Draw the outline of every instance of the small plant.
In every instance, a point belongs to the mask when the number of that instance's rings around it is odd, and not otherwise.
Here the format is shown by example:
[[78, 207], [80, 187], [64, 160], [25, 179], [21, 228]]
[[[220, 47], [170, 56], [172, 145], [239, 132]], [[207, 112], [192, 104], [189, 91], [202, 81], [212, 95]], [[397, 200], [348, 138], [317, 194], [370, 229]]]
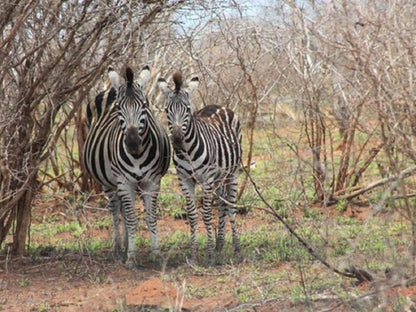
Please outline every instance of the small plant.
[[187, 218], [187, 214], [185, 210], [181, 207], [175, 207], [174, 209], [173, 207], [171, 214], [172, 212], [173, 217], [178, 220], [183, 220]]
[[27, 278], [22, 278], [19, 282], [19, 286], [23, 288], [24, 287], [26, 287], [30, 285], [30, 280], [26, 279]]
[[341, 213], [342, 213], [346, 211], [348, 207], [348, 201], [344, 199], [342, 199], [338, 201], [336, 205], [336, 210]]
[[296, 305], [300, 305], [301, 304], [306, 303], [307, 299], [304, 288], [300, 285], [292, 285], [294, 286], [290, 287], [290, 296], [292, 304]]
[[253, 285], [246, 284], [242, 284], [238, 286], [235, 291], [235, 295], [239, 303], [246, 303], [251, 301], [255, 298], [254, 287], [252, 287]]
[[42, 305], [36, 310], [39, 312], [44, 312], [51, 311], [52, 309], [50, 305], [46, 303]]

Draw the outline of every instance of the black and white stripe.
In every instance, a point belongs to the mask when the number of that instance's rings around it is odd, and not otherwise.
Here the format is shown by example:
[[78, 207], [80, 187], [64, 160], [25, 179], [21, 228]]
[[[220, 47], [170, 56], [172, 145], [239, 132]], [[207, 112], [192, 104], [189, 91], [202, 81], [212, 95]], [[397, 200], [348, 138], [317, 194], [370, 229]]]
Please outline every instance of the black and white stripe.
[[[87, 107], [87, 123], [91, 123], [85, 144], [83, 157], [85, 166], [89, 172], [102, 186], [109, 198], [108, 209], [112, 212], [114, 229], [113, 234], [114, 253], [119, 254], [121, 249], [121, 239], [119, 231], [119, 213], [123, 216], [124, 242], [127, 252], [126, 266], [132, 267], [135, 263], [136, 255], [135, 234], [137, 226], [137, 218], [135, 210], [135, 196], [137, 192], [143, 200], [146, 208], [146, 220], [151, 236], [151, 243], [152, 251], [159, 252], [159, 246], [156, 233], [156, 211], [161, 179], [168, 169], [171, 152], [168, 136], [152, 115], [147, 99], [143, 93], [143, 88], [150, 77], [149, 67], [145, 67], [139, 77], [139, 81], [135, 83], [133, 72], [130, 68], [126, 68], [125, 79], [123, 83], [116, 72], [110, 68], [109, 75], [112, 85], [111, 89], [96, 96], [95, 108]], [[94, 119], [91, 111], [96, 111]]]
[[195, 203], [195, 184], [200, 184], [202, 188], [202, 213], [207, 232], [208, 240], [207, 248], [210, 266], [215, 263], [214, 253], [212, 221], [212, 204], [215, 199], [219, 210], [219, 228], [216, 245], [218, 252], [223, 248], [225, 237], [225, 220], [227, 215], [229, 216], [232, 230], [233, 246], [235, 251], [239, 251], [239, 245], [235, 220], [236, 212], [235, 207], [237, 191], [237, 170], [241, 164], [242, 149], [241, 144], [242, 138], [240, 124], [237, 117], [232, 110], [215, 105], [209, 105], [195, 113], [189, 98], [191, 92], [199, 85], [198, 77], [193, 78], [187, 87], [183, 86], [181, 73], [174, 73], [173, 78], [175, 87], [172, 91], [164, 79], [159, 79], [159, 86], [166, 96], [166, 102], [165, 109], [174, 150], [174, 161], [182, 190], [186, 198], [187, 206], [187, 212], [191, 229], [191, 240], [192, 260], [196, 259], [197, 244], [196, 239], [196, 230], [198, 218], [198, 214]]

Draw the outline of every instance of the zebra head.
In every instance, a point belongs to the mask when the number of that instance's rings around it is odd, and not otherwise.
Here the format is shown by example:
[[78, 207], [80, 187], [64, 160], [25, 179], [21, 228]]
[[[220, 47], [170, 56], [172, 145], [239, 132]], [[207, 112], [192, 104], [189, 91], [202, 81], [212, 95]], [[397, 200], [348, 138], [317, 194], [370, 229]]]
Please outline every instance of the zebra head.
[[194, 111], [193, 106], [189, 98], [193, 91], [198, 87], [199, 83], [198, 77], [193, 77], [185, 88], [183, 85], [183, 80], [180, 72], [176, 72], [173, 76], [173, 80], [175, 85], [174, 89], [170, 89], [165, 79], [159, 77], [158, 83], [159, 87], [165, 95], [166, 99], [165, 110], [168, 122], [168, 126], [171, 133], [171, 138], [174, 148], [176, 149], [180, 148], [185, 133], [187, 133]]
[[141, 144], [141, 139], [148, 128], [147, 123], [147, 112], [148, 102], [143, 90], [150, 77], [150, 70], [148, 66], [145, 66], [142, 70], [137, 81], [134, 81], [134, 75], [131, 68], [127, 67], [125, 71], [125, 82], [123, 83], [118, 74], [110, 66], [108, 73], [112, 86], [116, 91], [115, 109], [117, 113], [124, 136], [124, 141], [127, 151], [135, 157], [139, 157]]

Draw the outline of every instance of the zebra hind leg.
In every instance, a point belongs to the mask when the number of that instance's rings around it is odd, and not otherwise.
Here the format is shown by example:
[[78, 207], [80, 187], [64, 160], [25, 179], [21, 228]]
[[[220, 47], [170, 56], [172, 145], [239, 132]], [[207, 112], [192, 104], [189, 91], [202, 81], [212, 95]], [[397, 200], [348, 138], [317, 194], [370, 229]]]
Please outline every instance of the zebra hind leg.
[[225, 241], [225, 224], [227, 209], [227, 207], [223, 199], [225, 195], [223, 186], [222, 188], [221, 186], [217, 191], [217, 201], [216, 199], [217, 204], [219, 217], [218, 224], [218, 231], [216, 239], [216, 250], [217, 252], [221, 252], [223, 248]]
[[207, 235], [207, 244], [208, 260], [208, 264], [209, 266], [213, 266], [215, 265], [215, 261], [214, 246], [213, 240], [212, 217], [212, 204], [213, 194], [212, 189], [209, 188], [209, 187], [204, 189], [202, 201], [203, 203], [203, 218], [206, 229]]
[[235, 204], [236, 206], [237, 192], [237, 179], [234, 175], [234, 177], [230, 178], [230, 181], [226, 186], [227, 213], [229, 217], [231, 226], [232, 234], [232, 239], [234, 252], [235, 254], [239, 253], [240, 249], [240, 245], [238, 236], [238, 232], [236, 224], [236, 209]]

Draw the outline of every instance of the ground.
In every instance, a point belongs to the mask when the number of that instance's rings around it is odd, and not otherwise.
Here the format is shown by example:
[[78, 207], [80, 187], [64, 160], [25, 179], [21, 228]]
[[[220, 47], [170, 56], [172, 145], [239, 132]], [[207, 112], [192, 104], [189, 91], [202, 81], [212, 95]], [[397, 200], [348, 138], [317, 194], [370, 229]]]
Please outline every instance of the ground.
[[[64, 311], [112, 311], [130, 308], [134, 310], [146, 307], [170, 308], [175, 307], [181, 307], [185, 310], [211, 311], [223, 307], [231, 306], [235, 303], [232, 298], [219, 296], [206, 299], [202, 298], [189, 300], [183, 298], [180, 287], [176, 287], [169, 282], [162, 280], [159, 272], [147, 269], [129, 270], [125, 269], [121, 266], [98, 264], [89, 259], [76, 259], [62, 259], [51, 262], [46, 261], [39, 265], [34, 265], [28, 260], [12, 261], [7, 273], [3, 272], [1, 280], [1, 303], [0, 310], [9, 311], [47, 311], [51, 310]], [[188, 282], [195, 285], [210, 282], [207, 278], [202, 279], [197, 276], [191, 276]], [[87, 270], [91, 272], [84, 272], [84, 276], [74, 273], [77, 269]]]
[[[202, 291], [198, 295], [198, 288], [205, 289], [205, 285], [215, 284], [219, 277], [226, 275], [228, 271], [233, 269], [228, 266], [213, 268], [213, 273], [204, 273], [198, 268], [186, 263], [169, 267], [162, 267], [158, 262], [148, 263], [133, 270], [125, 269], [121, 262], [106, 257], [75, 254], [71, 253], [56, 253], [46, 248], [38, 257], [9, 258], [8, 254], [0, 256], [0, 311], [156, 311], [168, 309], [190, 311], [207, 311], [222, 310], [237, 306], [237, 302], [234, 296], [225, 290], [229, 285], [222, 283], [221, 287], [215, 287], [215, 293], [211, 293], [206, 297]], [[187, 226], [183, 220], [175, 220], [172, 216], [159, 222], [159, 231], [168, 235], [178, 230], [187, 230]], [[109, 231], [104, 228], [101, 233], [94, 229], [90, 229], [94, 236], [111, 237]], [[190, 298], [184, 289], [189, 289], [190, 284], [195, 293]], [[64, 238], [68, 234], [59, 233], [60, 239]], [[141, 229], [142, 235], [147, 236], [146, 229]], [[172, 279], [172, 274], [180, 276]]]
[[[375, 297], [369, 294], [381, 293], [375, 284], [365, 283], [357, 285], [356, 281], [340, 278], [331, 284], [322, 283], [329, 278], [334, 278], [334, 274], [315, 261], [310, 261], [309, 274], [321, 284], [315, 286], [319, 291], [319, 295], [305, 301], [296, 291], [302, 292], [302, 272], [293, 261], [267, 262], [258, 264], [240, 259], [210, 268], [204, 265], [198, 266], [187, 263], [186, 258], [169, 259], [169, 251], [164, 251], [164, 261], [149, 260], [149, 250], [146, 246], [139, 249], [139, 256], [144, 258], [135, 270], [128, 270], [118, 261], [112, 259], [110, 249], [98, 252], [86, 250], [79, 252], [57, 251], [49, 245], [52, 238], [33, 235], [32, 239], [45, 246], [36, 255], [32, 254], [22, 258], [11, 257], [5, 252], [0, 254], [0, 311], [215, 311], [303, 311], [307, 309], [315, 311], [354, 311], [357, 305], [345, 300], [336, 292], [334, 287], [348, 289], [348, 293], [359, 293], [365, 298], [357, 306], [368, 307], [368, 311], [389, 307], [386, 311], [392, 311], [389, 302], [397, 302], [402, 299], [400, 306], [410, 311], [415, 291], [414, 287], [402, 287], [398, 285], [383, 289], [382, 296]], [[64, 207], [43, 207], [34, 209], [35, 217], [32, 224], [44, 224], [52, 220], [81, 219], [87, 223], [94, 219], [108, 218], [107, 212], [103, 209], [88, 213], [67, 215]], [[188, 227], [185, 220], [177, 220], [171, 215], [160, 220], [158, 224], [161, 240], [165, 241], [179, 231], [188, 232]], [[240, 215], [239, 219], [247, 229], [256, 227], [265, 222], [264, 217], [252, 212], [246, 215]], [[83, 237], [100, 237], [110, 241], [111, 233], [109, 226], [89, 227]], [[53, 235], [53, 243], [74, 239], [75, 233], [62, 231]], [[355, 209], [353, 218], [366, 219], [366, 209]], [[146, 228], [141, 225], [138, 236], [149, 237]], [[80, 245], [83, 241], [78, 237], [76, 241]], [[353, 214], [349, 208], [345, 214]]]
[[[32, 243], [44, 245], [39, 254], [19, 258], [11, 257], [6, 252], [0, 254], [0, 311], [162, 311], [166, 310], [203, 311], [223, 310], [238, 305], [235, 297], [225, 290], [229, 286], [223, 282], [221, 287], [215, 287], [215, 293], [210, 293], [208, 297], [203, 293], [198, 294], [198, 288], [205, 289], [205, 285], [214, 284], [217, 279], [226, 274], [230, 267], [214, 267], [215, 273], [209, 274], [201, 273], [200, 269], [185, 262], [163, 265], [164, 261], [139, 261], [138, 267], [133, 270], [126, 269], [120, 261], [112, 259], [110, 250], [99, 254], [56, 252], [52, 246], [56, 242], [80, 241], [73, 232], [54, 233], [53, 238], [38, 235], [32, 238]], [[86, 213], [68, 213], [65, 206], [58, 202], [45, 204], [41, 203], [33, 209], [34, 218], [32, 228], [39, 224], [44, 225], [52, 220], [64, 223], [76, 219], [85, 224], [96, 219], [108, 219], [109, 215], [105, 209], [90, 210]], [[158, 222], [158, 229], [162, 237], [168, 237], [179, 231], [188, 231], [188, 226], [185, 220], [178, 220], [169, 215]], [[89, 227], [84, 237], [99, 237], [111, 240], [111, 228], [106, 225], [102, 227]], [[139, 228], [138, 236], [149, 237], [147, 230], [144, 225]], [[142, 248], [138, 254], [148, 256], [149, 248]], [[194, 290], [192, 296], [186, 294], [188, 288]]]

